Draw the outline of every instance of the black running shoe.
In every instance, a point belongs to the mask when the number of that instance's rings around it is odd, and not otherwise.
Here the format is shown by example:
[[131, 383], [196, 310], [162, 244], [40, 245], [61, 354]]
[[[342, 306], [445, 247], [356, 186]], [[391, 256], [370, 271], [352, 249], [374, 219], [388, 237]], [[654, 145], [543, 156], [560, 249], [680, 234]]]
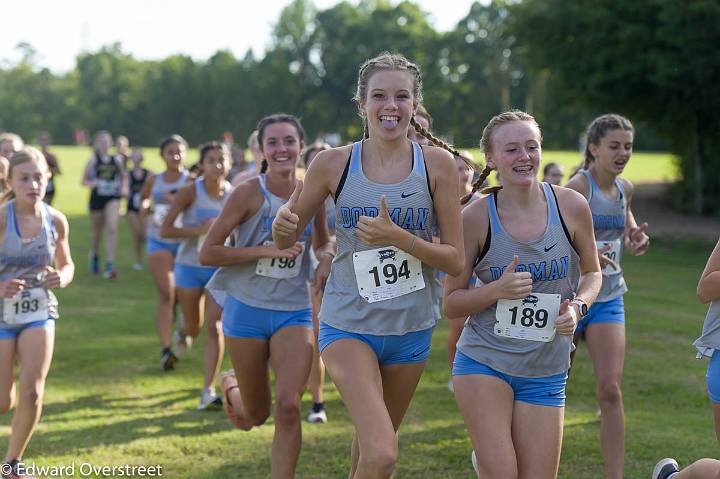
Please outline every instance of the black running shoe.
[[174, 354], [170, 348], [165, 348], [162, 353], [161, 358], [161, 365], [164, 371], [168, 371], [173, 369], [178, 360], [177, 356]]
[[657, 463], [654, 468], [652, 476], [652, 479], [668, 479], [671, 475], [680, 471], [678, 464], [675, 459], [671, 458], [665, 458]]

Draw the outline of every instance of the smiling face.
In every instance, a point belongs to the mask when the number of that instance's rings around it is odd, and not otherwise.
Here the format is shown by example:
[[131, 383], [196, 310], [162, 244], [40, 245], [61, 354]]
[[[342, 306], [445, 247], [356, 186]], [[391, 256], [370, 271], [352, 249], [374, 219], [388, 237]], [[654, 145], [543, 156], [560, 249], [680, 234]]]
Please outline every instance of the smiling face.
[[47, 164], [43, 161], [39, 161], [34, 158], [32, 158], [12, 166], [9, 173], [9, 182], [15, 196], [16, 202], [32, 205], [42, 201], [45, 195], [48, 179], [48, 171]]
[[297, 129], [292, 123], [286, 122], [276, 122], [265, 126], [262, 135], [262, 150], [264, 157], [268, 164], [268, 170], [280, 173], [294, 173], [300, 154], [304, 146]]
[[598, 168], [611, 174], [616, 176], [622, 173], [632, 154], [634, 132], [622, 129], [614, 129], [609, 131], [600, 139], [599, 144], [589, 144], [588, 149], [595, 160], [591, 167]]
[[173, 141], [165, 146], [162, 151], [162, 157], [166, 164], [167, 169], [172, 170], [179, 170], [184, 162], [186, 155], [186, 148], [185, 144]]
[[221, 178], [226, 178], [230, 168], [230, 160], [226, 150], [219, 148], [214, 148], [207, 151], [204, 156], [202, 162], [202, 166], [203, 176], [210, 181], [215, 181]]
[[541, 136], [537, 127], [529, 121], [512, 121], [498, 126], [493, 132], [490, 140], [491, 150], [487, 152], [487, 162], [489, 166], [496, 169], [503, 180], [503, 185], [517, 184], [522, 185], [528, 185], [535, 182], [541, 158]]
[[371, 136], [377, 136], [386, 140], [392, 140], [407, 136], [408, 126], [417, 106], [416, 100], [413, 95], [414, 87], [414, 78], [408, 71], [382, 70], [373, 74], [369, 79], [366, 97], [360, 102], [360, 111], [366, 119]]

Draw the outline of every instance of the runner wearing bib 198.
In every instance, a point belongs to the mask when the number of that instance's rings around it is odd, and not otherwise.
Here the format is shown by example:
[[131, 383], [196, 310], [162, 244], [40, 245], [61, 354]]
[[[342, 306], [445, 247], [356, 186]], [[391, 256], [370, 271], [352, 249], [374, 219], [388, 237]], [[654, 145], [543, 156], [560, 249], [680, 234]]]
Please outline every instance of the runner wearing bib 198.
[[619, 115], [609, 114], [595, 119], [588, 127], [584, 169], [567, 183], [567, 187], [576, 190], [587, 199], [593, 216], [593, 223], [603, 275], [602, 287], [595, 303], [576, 330], [576, 343], [584, 335], [593, 364], [593, 368], [597, 378], [596, 391], [601, 413], [600, 443], [603, 451], [605, 475], [607, 479], [618, 479], [623, 477], [624, 461], [624, 415], [621, 388], [621, 383], [625, 351], [625, 317], [623, 297], [627, 290], [621, 267], [623, 247], [635, 255], [644, 254], [649, 245], [649, 239], [644, 232], [647, 227], [646, 223], [638, 227], [631, 209], [633, 187], [630, 182], [620, 177], [632, 154], [633, 128], [629, 120]]
[[[0, 413], [7, 413], [17, 401], [17, 407], [12, 419], [12, 429], [2, 470], [3, 477], [24, 477], [21, 459], [41, 414], [45, 383], [53, 355], [55, 322], [58, 317], [58, 301], [50, 289], [67, 286], [73, 280], [74, 270], [68, 242], [69, 227], [65, 215], [42, 202], [50, 170], [41, 152], [33, 148], [26, 148], [14, 153], [10, 160], [9, 181], [12, 189], [1, 201], [14, 198], [0, 207], [0, 311], [0, 409]], [[15, 364], [19, 364], [19, 386], [14, 385]]]
[[[171, 337], [173, 324], [175, 299], [174, 261], [179, 245], [179, 239], [161, 239], [160, 228], [169, 209], [175, 192], [190, 181], [188, 174], [183, 165], [186, 157], [187, 145], [186, 141], [178, 135], [172, 135], [161, 142], [160, 153], [166, 165], [166, 170], [149, 178], [144, 185], [141, 195], [141, 214], [149, 217], [147, 239], [147, 254], [149, 267], [157, 292], [156, 325], [162, 348], [161, 355], [161, 365], [166, 371], [174, 368], [178, 358], [171, 349]], [[150, 208], [150, 197], [152, 201], [152, 212]]]
[[[458, 275], [463, 261], [459, 221], [458, 182], [452, 155], [440, 148], [420, 146], [406, 138], [409, 125], [434, 143], [442, 144], [412, 119], [422, 98], [419, 68], [401, 55], [385, 53], [366, 62], [360, 67], [356, 100], [365, 122], [365, 139], [353, 145], [327, 150], [318, 154], [306, 174], [304, 187], [298, 187], [290, 200], [279, 212], [273, 227], [273, 237], [280, 248], [292, 245], [299, 233], [330, 194], [335, 197], [337, 252], [321, 305], [319, 342], [322, 357], [349, 410], [355, 429], [350, 477], [390, 478], [397, 460], [397, 432], [416, 388], [429, 353], [432, 330], [440, 316], [437, 301], [436, 268]], [[440, 243], [431, 242], [436, 219], [441, 233]]]
[[[498, 171], [504, 185], [484, 200], [476, 201], [462, 211], [466, 265], [461, 275], [446, 278], [445, 312], [449, 318], [471, 315], [462, 332], [453, 364], [453, 379], [455, 396], [469, 432], [473, 447], [473, 464], [479, 477], [528, 477], [547, 479], [556, 477], [560, 458], [566, 382], [575, 324], [599, 291], [601, 280], [589, 208], [583, 198], [575, 192], [538, 182], [536, 178], [541, 160], [541, 136], [539, 127], [532, 116], [520, 111], [511, 111], [495, 116], [484, 129], [481, 143], [487, 165], [473, 186], [475, 192], [493, 169]], [[468, 283], [473, 273], [479, 278], [479, 287], [469, 287]]]
[[[176, 238], [181, 240], [174, 268], [177, 296], [183, 312], [183, 320], [173, 335], [174, 353], [182, 354], [191, 346], [194, 338], [198, 336], [203, 321], [207, 318], [207, 332], [208, 344], [205, 351], [204, 382], [198, 409], [219, 408], [222, 404], [215, 391], [214, 384], [222, 359], [224, 344], [220, 330], [221, 306], [216, 303], [211, 295], [205, 294], [205, 287], [217, 268], [201, 266], [198, 260], [198, 253], [208, 229], [220, 212], [231, 192], [231, 186], [226, 180], [230, 167], [230, 156], [227, 147], [217, 142], [210, 142], [200, 147], [200, 162], [204, 175], [191, 184], [184, 186], [175, 194], [169, 211], [161, 227], [162, 238]], [[205, 297], [205, 316], [200, 309], [201, 299]], [[182, 218], [180, 227], [173, 226], [180, 214]]]
[[[280, 249], [272, 243], [271, 226], [278, 210], [291, 194], [296, 182], [296, 167], [303, 144], [304, 133], [298, 119], [288, 114], [276, 114], [262, 119], [258, 125], [258, 139], [265, 157], [265, 165], [261, 174], [237, 185], [219, 216], [211, 226], [200, 252], [200, 263], [209, 266], [221, 266], [208, 285], [209, 290], [225, 292], [222, 327], [234, 370], [222, 373], [220, 379], [226, 413], [236, 427], [246, 430], [264, 424], [269, 416], [272, 402], [268, 365], [275, 371], [274, 435], [271, 456], [272, 477], [294, 477], [301, 446], [300, 402], [310, 370], [313, 352], [313, 336], [308, 281], [312, 272], [309, 255], [312, 240], [308, 230], [288, 248]], [[314, 247], [327, 246], [328, 238], [324, 207], [319, 207], [312, 233]], [[319, 271], [328, 272], [330, 259], [327, 254], [321, 254]]]

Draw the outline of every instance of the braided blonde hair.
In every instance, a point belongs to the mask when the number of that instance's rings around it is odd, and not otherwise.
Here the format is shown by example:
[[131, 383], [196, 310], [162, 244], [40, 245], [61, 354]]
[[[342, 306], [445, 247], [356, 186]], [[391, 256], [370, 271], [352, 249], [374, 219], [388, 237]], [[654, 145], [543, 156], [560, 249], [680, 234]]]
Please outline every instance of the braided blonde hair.
[[[481, 150], [486, 154], [492, 151], [492, 135], [496, 129], [505, 124], [517, 121], [523, 121], [528, 122], [535, 126], [540, 133], [540, 128], [537, 122], [533, 116], [525, 112], [518, 110], [512, 110], [498, 114], [491, 119], [484, 129], [480, 143]], [[482, 185], [493, 170], [487, 163], [485, 167], [472, 185], [472, 191], [461, 200], [464, 205]], [[485, 194], [489, 194], [502, 189], [502, 186], [484, 188], [481, 192]]]

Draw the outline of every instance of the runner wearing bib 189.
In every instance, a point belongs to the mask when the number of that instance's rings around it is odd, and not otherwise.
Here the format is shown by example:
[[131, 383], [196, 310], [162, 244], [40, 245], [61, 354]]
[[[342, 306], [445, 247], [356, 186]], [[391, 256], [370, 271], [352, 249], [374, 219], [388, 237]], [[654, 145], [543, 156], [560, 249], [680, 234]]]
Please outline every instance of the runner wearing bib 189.
[[[68, 242], [69, 228], [65, 215], [42, 202], [50, 171], [41, 152], [33, 148], [26, 148], [13, 154], [10, 160], [10, 194], [1, 201], [14, 198], [0, 208], [0, 295], [3, 299], [0, 305], [0, 413], [7, 413], [17, 401], [17, 406], [12, 419], [12, 429], [2, 470], [3, 477], [24, 477], [21, 459], [41, 415], [45, 383], [53, 355], [55, 321], [58, 317], [58, 301], [50, 289], [67, 286], [73, 280], [74, 270]], [[16, 363], [19, 365], [19, 388], [14, 384]]]
[[629, 120], [618, 115], [608, 114], [595, 119], [588, 127], [584, 168], [568, 182], [567, 187], [576, 190], [587, 199], [593, 216], [593, 223], [603, 275], [602, 287], [595, 303], [576, 330], [576, 343], [584, 335], [593, 364], [596, 379], [596, 391], [601, 413], [600, 443], [603, 451], [605, 475], [607, 479], [622, 479], [624, 466], [624, 415], [621, 388], [621, 383], [625, 351], [625, 317], [623, 297], [627, 290], [621, 267], [621, 256], [625, 248], [635, 255], [643, 255], [649, 246], [649, 239], [644, 232], [647, 227], [646, 223], [638, 227], [631, 209], [633, 187], [630, 182], [619, 177], [632, 156], [633, 128]]
[[[440, 148], [420, 146], [406, 138], [409, 124], [434, 143], [441, 143], [414, 122], [413, 116], [422, 98], [419, 68], [401, 55], [383, 54], [364, 63], [360, 68], [356, 98], [365, 123], [365, 139], [352, 145], [319, 152], [306, 174], [304, 187], [298, 187], [290, 200], [279, 212], [273, 227], [273, 237], [280, 248], [292, 245], [309, 220], [330, 194], [335, 198], [337, 250], [321, 305], [319, 342], [322, 358], [341, 394], [355, 426], [350, 477], [390, 478], [397, 462], [397, 432], [413, 395], [429, 354], [432, 330], [440, 316], [437, 301], [436, 268], [457, 275], [462, 264], [457, 176], [452, 155]], [[440, 243], [431, 242], [436, 219], [441, 233]]]
[[[222, 311], [211, 295], [205, 294], [205, 287], [217, 268], [201, 266], [198, 260], [198, 253], [209, 228], [222, 209], [231, 191], [231, 186], [226, 180], [230, 167], [230, 155], [227, 147], [217, 142], [210, 142], [200, 148], [200, 163], [204, 175], [191, 184], [184, 186], [175, 194], [169, 211], [162, 224], [161, 231], [163, 238], [176, 238], [181, 240], [174, 268], [177, 296], [183, 312], [183, 321], [177, 328], [173, 337], [174, 352], [181, 355], [192, 345], [193, 339], [197, 336], [206, 318], [208, 344], [205, 350], [204, 382], [198, 409], [221, 407], [221, 401], [216, 395], [214, 384], [222, 359], [224, 347], [220, 322]], [[199, 309], [204, 296], [205, 300], [205, 314]], [[176, 218], [182, 217], [180, 227], [175, 227]]]
[[[324, 207], [317, 208], [317, 219], [312, 230], [312, 245], [309, 229], [288, 248], [281, 249], [274, 245], [271, 236], [271, 226], [278, 210], [291, 194], [296, 182], [296, 167], [303, 144], [304, 133], [298, 119], [288, 114], [277, 114], [262, 119], [258, 125], [258, 139], [265, 157], [265, 167], [260, 175], [239, 184], [230, 196], [220, 215], [211, 226], [200, 252], [200, 263], [209, 266], [221, 266], [208, 285], [209, 290], [225, 292], [222, 327], [233, 370], [219, 375], [226, 412], [234, 425], [245, 430], [264, 424], [269, 416], [272, 402], [268, 365], [275, 371], [274, 435], [271, 456], [272, 477], [294, 477], [301, 446], [300, 402], [311, 367], [313, 352], [313, 336], [308, 282], [312, 271], [309, 254], [310, 247], [327, 246], [328, 238]], [[321, 253], [319, 271], [328, 273], [330, 257]]]
[[[179, 239], [163, 239], [160, 235], [160, 228], [169, 209], [174, 195], [180, 188], [190, 181], [189, 176], [183, 165], [186, 157], [187, 145], [186, 141], [178, 135], [172, 135], [161, 142], [160, 153], [166, 165], [166, 170], [149, 178], [144, 185], [141, 196], [141, 214], [149, 217], [147, 239], [147, 254], [149, 267], [157, 292], [156, 325], [162, 348], [161, 355], [161, 365], [165, 371], [173, 369], [178, 359], [170, 347], [174, 313], [175, 298], [174, 261], [179, 245]], [[150, 208], [150, 199], [152, 199], [152, 212]]]
[[[589, 209], [583, 198], [573, 191], [538, 182], [536, 178], [541, 159], [541, 136], [539, 127], [532, 116], [516, 110], [495, 116], [484, 129], [481, 143], [487, 165], [473, 187], [475, 192], [493, 168], [499, 172], [503, 186], [485, 199], [473, 203], [462, 211], [466, 265], [461, 275], [446, 278], [445, 312], [449, 318], [471, 315], [462, 332], [453, 364], [453, 380], [456, 399], [470, 434], [473, 447], [473, 464], [480, 478], [511, 477], [549, 479], [556, 477], [560, 458], [566, 382], [575, 324], [598, 293], [601, 280]], [[468, 287], [473, 272], [479, 278], [479, 287]]]

